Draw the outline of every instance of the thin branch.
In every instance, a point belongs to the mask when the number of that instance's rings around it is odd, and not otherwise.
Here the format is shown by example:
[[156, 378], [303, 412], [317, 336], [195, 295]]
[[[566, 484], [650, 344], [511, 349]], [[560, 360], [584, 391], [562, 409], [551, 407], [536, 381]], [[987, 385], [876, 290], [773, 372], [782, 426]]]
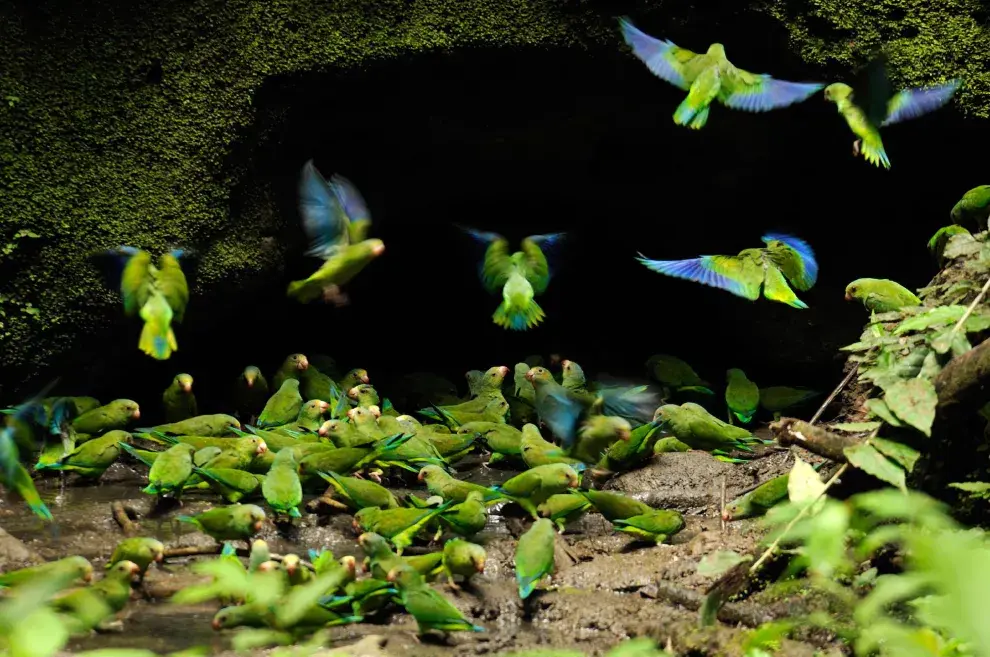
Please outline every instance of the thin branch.
[[825, 410], [830, 405], [857, 373], [859, 368], [858, 362], [824, 401], [808, 423], [813, 425], [818, 421]]
[[990, 278], [988, 278], [982, 289], [967, 308], [960, 320], [954, 325], [951, 331], [953, 333], [958, 332], [972, 313], [978, 304], [990, 289]]

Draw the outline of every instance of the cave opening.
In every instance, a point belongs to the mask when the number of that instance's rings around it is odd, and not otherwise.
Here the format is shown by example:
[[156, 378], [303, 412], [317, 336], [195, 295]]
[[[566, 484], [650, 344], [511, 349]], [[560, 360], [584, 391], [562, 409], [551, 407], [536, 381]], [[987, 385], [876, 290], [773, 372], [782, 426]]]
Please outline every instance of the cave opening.
[[[271, 372], [288, 352], [330, 353], [346, 367], [364, 365], [384, 391], [387, 379], [416, 370], [441, 372], [460, 384], [464, 370], [514, 363], [529, 353], [557, 353], [580, 362], [587, 371], [639, 377], [646, 357], [658, 351], [682, 356], [711, 381], [720, 384], [728, 367], [742, 367], [760, 385], [805, 385], [828, 391], [841, 375], [837, 348], [858, 339], [866, 311], [842, 299], [844, 286], [857, 276], [890, 277], [914, 289], [925, 284], [936, 269], [925, 245], [963, 191], [980, 183], [960, 158], [950, 157], [945, 145], [965, 143], [979, 129], [949, 109], [885, 130], [885, 143], [894, 167], [886, 172], [851, 156], [853, 136], [821, 94], [792, 107], [763, 114], [740, 113], [717, 105], [703, 131], [674, 126], [670, 115], [685, 94], [655, 77], [623, 48], [526, 50], [476, 48], [380, 62], [344, 72], [313, 72], [269, 79], [255, 94], [256, 119], [231, 157], [244, 175], [231, 194], [231, 231], [246, 215], [277, 217], [265, 239], [286, 249], [285, 273], [218, 285], [193, 301], [178, 334], [181, 349], [167, 363], [156, 363], [127, 348], [139, 329], [132, 323], [115, 327], [129, 371], [147, 373], [160, 391], [177, 370], [225, 383], [251, 362]], [[294, 204], [299, 167], [310, 157], [324, 174], [342, 173], [366, 196], [374, 220], [371, 235], [385, 240], [386, 252], [347, 287], [351, 306], [300, 305], [285, 298], [285, 284], [313, 272], [319, 263], [302, 256], [305, 244]], [[637, 250], [655, 259], [686, 258], [761, 246], [760, 237], [770, 230], [800, 235], [816, 249], [821, 271], [816, 287], [799, 295], [811, 308], [799, 310], [763, 300], [753, 303], [714, 289], [652, 273], [633, 260]], [[566, 231], [553, 281], [539, 301], [548, 318], [536, 330], [506, 332], [490, 321], [499, 299], [483, 291], [476, 273], [481, 251], [453, 227], [454, 223], [499, 232], [514, 240], [536, 233]], [[748, 26], [740, 20], [723, 39], [730, 59], [740, 67], [796, 81], [822, 79], [823, 73], [795, 59], [767, 17], [754, 18], [768, 38], [734, 41]], [[639, 27], [698, 51], [712, 38], [693, 28], [665, 34], [646, 20]], [[226, 387], [204, 384], [204, 396], [226, 394]]]

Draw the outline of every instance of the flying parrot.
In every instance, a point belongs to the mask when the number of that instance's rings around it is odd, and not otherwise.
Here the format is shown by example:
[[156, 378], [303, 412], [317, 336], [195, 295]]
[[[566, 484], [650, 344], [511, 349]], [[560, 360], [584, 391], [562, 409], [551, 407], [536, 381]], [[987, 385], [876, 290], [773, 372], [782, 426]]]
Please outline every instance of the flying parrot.
[[129, 246], [121, 246], [108, 252], [122, 259], [124, 263], [120, 286], [126, 316], [133, 316], [136, 312], [145, 324], [139, 339], [139, 350], [156, 359], [167, 360], [178, 347], [171, 322], [181, 323], [189, 297], [188, 285], [179, 261], [188, 253], [179, 248], [159, 257], [157, 268], [152, 262], [152, 257], [148, 252]]
[[552, 247], [564, 237], [564, 232], [529, 236], [522, 240], [520, 250], [513, 253], [509, 252], [509, 242], [502, 236], [496, 233], [476, 231], [464, 228], [466, 233], [480, 242], [488, 245], [479, 273], [484, 286], [490, 293], [497, 293], [501, 290], [503, 300], [492, 317], [495, 324], [509, 330], [520, 331], [529, 329], [539, 324], [545, 317], [544, 312], [534, 299], [546, 291], [552, 275], [543, 247]]
[[287, 295], [305, 304], [320, 298], [343, 306], [348, 302], [340, 287], [350, 281], [374, 259], [384, 252], [384, 243], [379, 239], [365, 239], [371, 224], [370, 213], [363, 198], [351, 182], [339, 175], [334, 175], [328, 184], [310, 159], [303, 167], [299, 187], [299, 206], [303, 228], [310, 241], [309, 255], [323, 258], [324, 262], [317, 271], [306, 279], [290, 282]]
[[766, 74], [756, 74], [737, 68], [726, 58], [724, 46], [718, 43], [711, 44], [705, 54], [699, 54], [676, 45], [670, 41], [654, 38], [635, 27], [628, 18], [622, 17], [619, 21], [622, 34], [635, 56], [646, 64], [653, 74], [689, 93], [676, 110], [672, 118], [677, 125], [685, 125], [692, 129], [701, 129], [707, 122], [711, 103], [715, 100], [732, 109], [753, 112], [764, 112], [788, 106], [805, 100], [825, 85], [818, 83], [799, 83], [777, 80]]
[[885, 56], [877, 56], [862, 70], [855, 84], [833, 83], [824, 88], [825, 99], [834, 103], [857, 138], [853, 145], [853, 154], [855, 158], [861, 154], [869, 163], [889, 169], [890, 163], [880, 136], [880, 128], [924, 115], [940, 108], [948, 102], [962, 83], [962, 79], [952, 79], [945, 83], [931, 87], [905, 89], [895, 93], [887, 76]]
[[651, 260], [640, 254], [637, 260], [653, 271], [719, 288], [750, 300], [758, 299], [762, 290], [765, 298], [801, 309], [807, 308], [806, 304], [797, 297], [788, 285], [788, 281], [798, 290], [807, 291], [816, 283], [818, 272], [818, 266], [812, 249], [804, 240], [788, 235], [771, 233], [761, 237], [767, 247], [746, 249], [734, 256], [709, 255], [683, 260]]

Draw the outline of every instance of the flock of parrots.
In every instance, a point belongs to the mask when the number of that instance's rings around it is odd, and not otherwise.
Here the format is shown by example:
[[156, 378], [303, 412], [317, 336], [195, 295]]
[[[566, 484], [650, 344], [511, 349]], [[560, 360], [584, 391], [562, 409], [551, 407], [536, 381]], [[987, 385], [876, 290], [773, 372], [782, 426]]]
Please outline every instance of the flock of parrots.
[[[8, 408], [0, 439], [0, 484], [22, 497], [37, 517], [55, 522], [24, 464], [35, 458], [34, 475], [73, 475], [95, 482], [119, 459], [147, 467], [147, 494], [180, 502], [184, 494], [210, 495], [222, 503], [202, 513], [177, 518], [225, 544], [220, 559], [196, 564], [213, 582], [178, 593], [177, 600], [221, 600], [213, 627], [260, 626], [287, 631], [360, 621], [397, 603], [415, 618], [421, 631], [482, 630], [428, 583], [441, 573], [453, 588], [485, 569], [485, 547], [470, 541], [486, 527], [492, 505], [516, 505], [534, 521], [518, 540], [515, 564], [519, 595], [525, 600], [553, 570], [555, 535], [588, 511], [600, 513], [619, 531], [650, 543], [661, 543], [685, 527], [682, 514], [588, 486], [670, 451], [703, 450], [726, 462], [744, 462], [763, 442], [747, 428], [761, 411], [773, 415], [817, 397], [815, 390], [757, 386], [741, 369], [728, 369], [724, 394], [727, 422], [712, 414], [714, 391], [686, 362], [669, 355], [652, 356], [646, 367], [657, 386], [605, 386], [589, 382], [575, 361], [532, 357], [514, 366], [467, 372], [468, 398], [460, 398], [454, 385], [436, 376], [412, 375], [406, 378], [420, 418], [400, 412], [372, 386], [365, 369], [341, 372], [332, 358], [292, 354], [268, 382], [257, 366], [246, 367], [233, 386], [228, 414], [200, 415], [190, 374], [178, 374], [161, 397], [168, 424], [132, 430], [141, 416], [138, 403], [123, 398], [104, 404], [91, 397], [48, 396], [51, 386], [20, 406]], [[880, 59], [868, 66], [868, 85], [854, 94], [852, 86], [784, 82], [734, 68], [719, 43], [700, 55], [639, 32], [627, 19], [619, 19], [625, 41], [654, 74], [689, 92], [673, 116], [676, 124], [703, 128], [713, 99], [735, 110], [766, 111], [801, 101], [823, 87], [858, 137], [854, 152], [889, 168], [877, 129], [940, 107], [950, 99], [960, 82], [891, 93]], [[310, 160], [302, 169], [298, 203], [312, 255], [325, 259], [317, 273], [289, 285], [288, 295], [304, 303], [316, 300], [347, 303], [341, 288], [385, 249], [381, 240], [367, 238], [371, 215], [356, 188], [339, 174], [326, 181]], [[814, 286], [819, 270], [810, 246], [792, 235], [768, 234], [763, 248], [746, 249], [735, 256], [711, 256], [675, 261], [639, 260], [651, 270], [713, 286], [755, 301], [759, 296], [805, 309], [790, 286], [802, 292]], [[172, 322], [181, 322], [189, 296], [179, 250], [161, 256], [156, 266], [146, 251], [120, 246], [124, 311], [145, 321], [138, 348], [157, 359], [167, 359], [177, 347]], [[559, 243], [563, 233], [527, 237], [513, 254], [501, 235], [464, 229], [487, 247], [480, 272], [484, 286], [504, 299], [492, 317], [497, 325], [517, 331], [537, 326], [544, 314], [533, 298], [545, 292], [552, 273], [543, 249]], [[127, 538], [119, 544], [99, 582], [67, 590], [51, 602], [78, 631], [99, 627], [128, 603], [132, 582], [164, 557], [164, 545], [152, 538]], [[281, 526], [319, 509], [351, 513], [365, 564], [318, 549], [273, 560], [264, 541], [256, 538], [272, 518]], [[848, 284], [846, 295], [876, 312], [921, 304], [915, 293], [887, 279], [860, 279]], [[787, 496], [787, 474], [769, 481], [725, 507], [726, 521], [758, 515]], [[0, 586], [10, 589], [56, 571], [89, 582], [93, 566], [80, 556], [0, 575]], [[522, 471], [491, 488], [456, 478], [456, 464], [479, 452], [487, 455], [486, 467]], [[953, 222], [976, 222], [982, 229], [990, 212], [990, 185], [969, 191], [952, 211]], [[431, 543], [447, 536], [439, 551], [414, 556], [402, 555], [413, 542]], [[421, 485], [429, 495], [396, 495], [385, 483]], [[248, 542], [248, 566], [241, 562], [229, 541]], [[269, 578], [275, 589], [251, 578]], [[319, 496], [304, 506], [306, 492]]]

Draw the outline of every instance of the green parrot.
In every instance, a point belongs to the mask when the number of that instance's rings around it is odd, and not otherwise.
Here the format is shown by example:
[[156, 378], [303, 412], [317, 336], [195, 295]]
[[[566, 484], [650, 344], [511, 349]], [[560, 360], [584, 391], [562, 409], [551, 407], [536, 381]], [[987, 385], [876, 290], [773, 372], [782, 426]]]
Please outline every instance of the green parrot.
[[515, 559], [515, 569], [519, 595], [521, 599], [525, 600], [533, 593], [537, 584], [544, 578], [552, 574], [554, 569], [554, 556], [556, 536], [556, 529], [554, 523], [546, 518], [540, 518], [520, 537], [517, 543]]
[[819, 83], [801, 83], [778, 80], [767, 74], [755, 74], [736, 67], [726, 58], [724, 46], [718, 43], [711, 44], [705, 54], [699, 54], [676, 45], [670, 41], [655, 38], [639, 30], [624, 16], [618, 21], [626, 44], [632, 49], [632, 53], [646, 65], [653, 74], [689, 93], [673, 114], [675, 124], [701, 130], [707, 122], [711, 103], [716, 100], [731, 109], [753, 112], [764, 112], [785, 107], [805, 100], [824, 86]]
[[439, 515], [451, 507], [454, 501], [448, 501], [438, 506], [425, 509], [401, 507], [383, 510], [377, 507], [367, 507], [356, 512], [354, 516], [353, 525], [355, 530], [362, 533], [373, 532], [391, 541], [400, 555], [405, 548], [411, 545], [416, 536]]
[[480, 397], [467, 403], [482, 402], [481, 408], [465, 410], [460, 409], [451, 411], [437, 407], [430, 409], [424, 409], [418, 412], [433, 419], [439, 419], [451, 427], [455, 427], [472, 422], [505, 422], [510, 406], [503, 396], [499, 395], [486, 399]]
[[730, 412], [730, 422], [733, 415], [744, 424], [750, 424], [758, 409], [760, 398], [760, 388], [748, 378], [743, 370], [736, 368], [727, 370], [727, 385], [725, 393], [725, 400]]
[[484, 529], [487, 524], [488, 516], [482, 493], [475, 491], [468, 494], [466, 500], [453, 506], [439, 516], [440, 521], [454, 532], [463, 537], [470, 537]]
[[420, 429], [416, 433], [417, 437], [426, 439], [436, 450], [440, 456], [449, 460], [462, 458], [472, 451], [480, 434], [473, 432], [459, 432], [453, 433], [435, 430], [431, 428], [439, 425], [429, 425]]
[[219, 542], [231, 540], [241, 540], [248, 541], [263, 528], [266, 517], [264, 509], [252, 504], [236, 504], [220, 507], [216, 507], [194, 516], [177, 516], [178, 520], [192, 524]]
[[541, 308], [534, 299], [545, 292], [552, 277], [552, 273], [543, 248], [552, 247], [564, 238], [564, 232], [525, 237], [521, 243], [521, 250], [510, 254], [508, 240], [497, 233], [483, 232], [464, 228], [467, 234], [487, 247], [479, 273], [484, 287], [490, 293], [501, 293], [503, 300], [492, 317], [495, 324], [505, 329], [519, 331], [530, 329], [542, 322], [545, 316]]
[[319, 298], [342, 306], [349, 302], [340, 288], [352, 279], [374, 259], [384, 253], [385, 245], [380, 239], [365, 239], [371, 224], [371, 215], [364, 200], [351, 182], [339, 175], [334, 175], [328, 183], [309, 159], [303, 167], [299, 187], [299, 206], [303, 228], [310, 242], [307, 255], [321, 257], [324, 261], [317, 271], [306, 279], [291, 282], [288, 287], [288, 296], [306, 304]]
[[[148, 475], [149, 485], [142, 490], [146, 493], [162, 496], [170, 495], [176, 498], [180, 497], [185, 484], [192, 474], [193, 462], [193, 453], [198, 449], [191, 445], [179, 442], [161, 453], [151, 466]], [[125, 443], [118, 443], [121, 447]]]
[[526, 376], [532, 366], [525, 362], [519, 362], [514, 367], [514, 375], [513, 379], [514, 385], [514, 396], [532, 405], [535, 401], [535, 389], [533, 385]]
[[177, 422], [159, 425], [149, 428], [139, 429], [139, 431], [147, 433], [157, 432], [175, 435], [211, 437], [220, 437], [237, 435], [234, 430], [240, 430], [241, 424], [235, 417], [225, 414], [211, 414], [209, 415], [201, 415]]
[[442, 561], [442, 554], [432, 553], [425, 555], [402, 557], [395, 554], [392, 550], [387, 539], [373, 532], [365, 532], [358, 537], [358, 543], [366, 555], [365, 562], [365, 570], [371, 572], [372, 576], [380, 580], [385, 580], [392, 569], [405, 565], [411, 567], [424, 577], [428, 577], [437, 570]]
[[447, 578], [450, 587], [456, 590], [460, 588], [455, 581], [455, 576], [461, 576], [467, 582], [473, 575], [484, 572], [487, 555], [485, 550], [482, 546], [457, 538], [446, 541], [442, 554], [442, 569]]
[[246, 367], [236, 381], [234, 386], [233, 399], [235, 411], [239, 417], [244, 418], [246, 422], [253, 423], [256, 416], [260, 411], [269, 397], [269, 388], [268, 383], [258, 367], [252, 365]]
[[661, 436], [658, 422], [651, 422], [639, 426], [632, 430], [627, 440], [620, 440], [612, 444], [605, 452], [595, 466], [595, 471], [600, 475], [625, 471], [648, 459], [653, 455], [655, 446]]
[[281, 450], [276, 457], [262, 484], [262, 492], [270, 507], [278, 514], [283, 513], [295, 518], [302, 517], [297, 507], [302, 503], [303, 494], [301, 483], [298, 472], [298, 466], [291, 450]]
[[140, 418], [140, 409], [138, 403], [127, 399], [117, 399], [103, 406], [90, 410], [75, 418], [72, 423], [73, 430], [79, 434], [100, 435], [108, 431], [125, 428], [131, 422]]
[[288, 581], [290, 586], [298, 586], [312, 579], [313, 572], [302, 563], [300, 557], [296, 554], [290, 553], [283, 556], [281, 564], [282, 570], [288, 575]]
[[[49, 603], [56, 610], [67, 614], [78, 622], [87, 630], [98, 625], [111, 616], [123, 610], [131, 596], [131, 585], [141, 572], [138, 565], [130, 561], [124, 560], [118, 562], [108, 570], [104, 578], [88, 587], [67, 590], [55, 596]], [[98, 614], [93, 613], [93, 594], [106, 605]]]
[[931, 87], [906, 89], [895, 92], [888, 79], [886, 68], [886, 57], [881, 54], [866, 65], [853, 86], [843, 83], [832, 83], [824, 89], [825, 100], [833, 102], [857, 138], [853, 145], [853, 157], [861, 155], [872, 164], [889, 169], [890, 163], [880, 136], [880, 128], [924, 115], [947, 104], [963, 81], [959, 79], [952, 79], [945, 83]]
[[303, 405], [304, 401], [299, 391], [299, 380], [290, 378], [286, 380], [276, 392], [266, 403], [257, 420], [257, 426], [264, 429], [289, 424], [296, 420]]
[[681, 359], [667, 354], [655, 354], [647, 360], [646, 367], [655, 380], [664, 386], [667, 391], [664, 396], [669, 396], [670, 392], [692, 391], [710, 395], [714, 394], [708, 382], [699, 377], [690, 365]]
[[53, 470], [67, 472], [74, 472], [86, 478], [97, 479], [116, 461], [120, 453], [118, 442], [129, 443], [132, 439], [131, 434], [120, 430], [112, 430], [100, 437], [92, 439], [80, 445], [54, 462], [48, 463], [39, 463], [35, 466], [36, 470]]
[[207, 465], [213, 468], [247, 469], [260, 460], [268, 451], [267, 445], [264, 440], [257, 436], [246, 438], [224, 438], [189, 436], [170, 436], [162, 434], [158, 434], [153, 437], [169, 445], [183, 443], [193, 446], [197, 451], [215, 447], [221, 450], [219, 454], [213, 454], [206, 460], [201, 459], [197, 462], [198, 457], [194, 457], [194, 465]]
[[509, 456], [521, 457], [522, 453], [521, 443], [522, 439], [522, 432], [512, 425], [496, 422], [471, 422], [462, 425], [456, 430], [460, 434], [480, 434], [484, 439], [489, 449], [494, 453]]
[[690, 451], [692, 449], [690, 446], [679, 440], [674, 436], [667, 436], [659, 439], [654, 445], [653, 454], [657, 455], [665, 453]]
[[171, 322], [181, 323], [189, 297], [188, 285], [179, 261], [187, 253], [179, 248], [160, 256], [157, 268], [152, 262], [152, 257], [148, 252], [127, 246], [122, 246], [108, 252], [124, 261], [120, 287], [126, 316], [133, 316], [136, 312], [145, 323], [139, 341], [139, 350], [160, 361], [168, 359], [178, 347]]
[[211, 466], [207, 467], [193, 467], [193, 473], [197, 475], [204, 481], [228, 503], [237, 503], [244, 499], [256, 497], [262, 494], [262, 485], [265, 480], [265, 475], [256, 474], [233, 468], [218, 468]]
[[685, 525], [682, 515], [678, 511], [668, 510], [651, 510], [649, 513], [613, 521], [613, 525], [616, 530], [630, 534], [640, 539], [656, 543], [661, 543], [674, 534], [680, 531]]
[[561, 385], [565, 388], [578, 392], [588, 392], [586, 376], [580, 365], [574, 361], [565, 359], [561, 363], [562, 372]]
[[193, 377], [185, 373], [180, 373], [174, 377], [173, 381], [163, 394], [163, 405], [167, 422], [176, 422], [198, 416], [196, 397], [192, 391]]
[[766, 410], [776, 414], [788, 408], [805, 402], [821, 394], [813, 390], [802, 388], [794, 388], [783, 386], [772, 386], [765, 388], [761, 388], [759, 392], [760, 398], [760, 405]]
[[[335, 472], [339, 474], [347, 473], [359, 470], [365, 465], [369, 464], [379, 457], [385, 457], [391, 450], [383, 445], [365, 447], [348, 447], [333, 449], [326, 451], [315, 451], [299, 459], [299, 476], [303, 482], [317, 476], [319, 472]], [[389, 441], [379, 441], [384, 443]]]
[[508, 366], [494, 366], [483, 372], [477, 371], [471, 371], [466, 374], [470, 393], [472, 398], [483, 397], [501, 396], [501, 391], [503, 383], [509, 372]]
[[555, 463], [546, 465], [537, 466], [515, 476], [493, 489], [521, 506], [536, 520], [540, 517], [537, 511], [537, 507], [548, 499], [551, 495], [564, 492], [571, 488], [576, 488], [580, 483], [580, 475], [568, 464]]
[[323, 416], [329, 411], [329, 404], [322, 400], [314, 399], [304, 403], [300, 409], [295, 421], [291, 423], [270, 428], [270, 431], [286, 434], [291, 436], [303, 432], [317, 433], [323, 423]]
[[861, 278], [850, 283], [845, 290], [845, 297], [846, 301], [859, 300], [868, 310], [880, 313], [899, 310], [906, 307], [920, 306], [922, 302], [914, 293], [894, 281], [887, 279]]
[[398, 508], [399, 504], [391, 491], [375, 482], [357, 478], [339, 475], [331, 471], [318, 473], [331, 487], [334, 491], [334, 496], [342, 498], [350, 508], [356, 511], [368, 507], [375, 507], [385, 509]]
[[600, 415], [593, 415], [583, 422], [578, 432], [571, 454], [587, 464], [594, 464], [599, 462], [607, 451], [615, 444], [629, 441], [632, 433], [632, 427], [628, 420], [620, 417]]
[[381, 435], [387, 434], [376, 421], [372, 414], [364, 409], [350, 409], [357, 412], [350, 414], [349, 419], [359, 418], [363, 422], [369, 422], [365, 426], [365, 431], [361, 430], [356, 422], [336, 419], [328, 420], [322, 424], [318, 432], [320, 436], [324, 436], [331, 441], [333, 445], [339, 448], [351, 448], [367, 446], [379, 440], [375, 432], [370, 430], [371, 423], [376, 426]]
[[584, 464], [581, 460], [570, 456], [561, 447], [544, 439], [536, 425], [527, 424], [522, 427], [522, 439], [520, 443], [521, 456], [526, 466], [530, 468], [551, 463], [564, 463], [572, 465]]
[[940, 227], [933, 236], [929, 240], [927, 245], [929, 250], [938, 263], [940, 267], [945, 265], [944, 251], [951, 239], [957, 235], [964, 234], [972, 238], [972, 233], [964, 227], [956, 224]]
[[350, 607], [355, 616], [365, 617], [377, 612], [387, 606], [393, 597], [398, 595], [398, 591], [390, 583], [383, 579], [370, 578], [348, 583], [343, 590], [343, 595], [336, 595], [329, 599], [321, 601], [321, 605], [331, 610], [336, 611]]
[[485, 631], [485, 628], [473, 624], [454, 606], [445, 598], [424, 581], [422, 576], [409, 566], [401, 566], [390, 570], [387, 579], [395, 584], [399, 591], [399, 601], [408, 613], [416, 620], [419, 634], [424, 634], [432, 629], [443, 632], [458, 631], [471, 631], [478, 632]]
[[990, 217], [990, 185], [980, 185], [966, 192], [951, 210], [950, 217], [954, 224], [968, 224], [974, 226], [979, 230], [986, 230], [988, 223], [988, 217]]
[[628, 496], [612, 492], [587, 489], [578, 489], [574, 494], [583, 496], [592, 506], [608, 520], [612, 522], [650, 513], [655, 509], [644, 503]]
[[351, 387], [347, 392], [348, 398], [354, 401], [357, 407], [368, 408], [373, 406], [377, 407], [382, 401], [374, 387], [368, 384], [361, 384]]
[[590, 509], [592, 505], [585, 497], [576, 493], [559, 493], [550, 496], [547, 500], [538, 506], [538, 512], [540, 516], [551, 520], [557, 527], [559, 533], [564, 533], [567, 524], [576, 520]]
[[779, 476], [765, 482], [755, 489], [734, 500], [725, 506], [722, 515], [723, 520], [727, 521], [736, 520], [763, 515], [772, 507], [788, 498], [788, 490], [789, 472]]
[[796, 297], [788, 282], [800, 291], [810, 290], [817, 280], [818, 266], [812, 249], [804, 240], [788, 235], [772, 233], [761, 237], [767, 247], [745, 249], [735, 256], [719, 255], [707, 255], [692, 259], [676, 260], [650, 260], [641, 254], [635, 259], [651, 270], [658, 273], [699, 283], [724, 290], [752, 301], [757, 300], [762, 292], [765, 298], [800, 309], [806, 309], [807, 305]]
[[0, 587], [17, 587], [39, 579], [64, 574], [72, 580], [81, 580], [87, 583], [91, 581], [93, 574], [92, 564], [85, 558], [81, 556], [71, 556], [54, 561], [47, 562], [37, 565], [10, 571], [0, 574]]
[[299, 381], [301, 386], [303, 378], [309, 367], [309, 360], [304, 354], [298, 353], [288, 355], [274, 374], [272, 384], [277, 391], [287, 379], [294, 379]]
[[106, 565], [106, 569], [110, 569], [116, 564], [122, 561], [131, 561], [139, 567], [139, 576], [143, 577], [151, 563], [159, 563], [163, 561], [165, 548], [163, 544], [156, 539], [147, 537], [134, 537], [124, 539], [118, 543]]
[[301, 384], [300, 389], [305, 399], [319, 399], [335, 405], [342, 393], [334, 379], [312, 363], [308, 367], [300, 373]]
[[679, 406], [670, 404], [659, 407], [659, 418], [667, 429], [680, 441], [695, 449], [710, 451], [718, 455], [724, 455], [729, 450], [753, 451], [750, 445], [761, 442], [747, 430], [728, 424], [713, 416], [698, 404], [686, 403]]
[[422, 468], [418, 474], [418, 481], [425, 483], [430, 494], [439, 496], [446, 501], [452, 501], [460, 503], [466, 501], [471, 493], [479, 493], [488, 506], [505, 500], [504, 496], [493, 490], [481, 485], [457, 479], [449, 474], [441, 467], [434, 465], [429, 465]]
[[266, 541], [260, 538], [255, 540], [251, 543], [249, 555], [248, 571], [253, 572], [257, 571], [261, 564], [270, 561], [270, 549]]

